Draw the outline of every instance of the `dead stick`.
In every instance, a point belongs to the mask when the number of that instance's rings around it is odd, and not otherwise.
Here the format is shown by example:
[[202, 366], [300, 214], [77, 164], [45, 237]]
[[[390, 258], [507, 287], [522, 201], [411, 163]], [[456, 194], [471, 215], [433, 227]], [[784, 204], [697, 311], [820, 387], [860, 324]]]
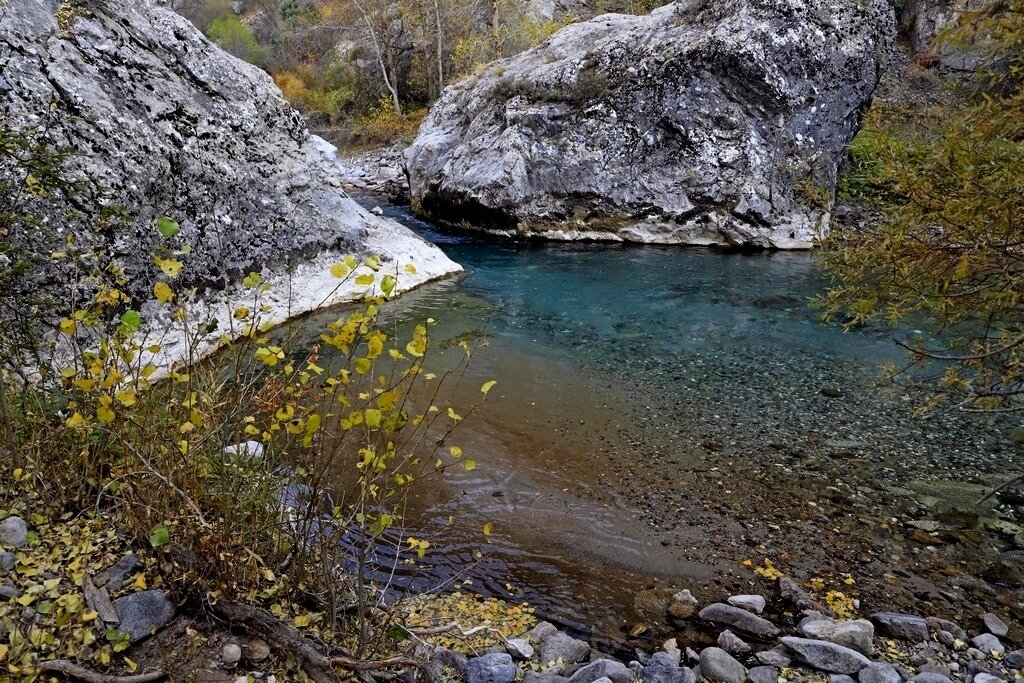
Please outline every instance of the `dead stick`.
[[39, 667], [40, 672], [55, 673], [61, 674], [67, 677], [89, 683], [150, 683], [164, 679], [167, 675], [162, 671], [158, 670], [141, 674], [127, 675], [123, 676], [103, 674], [95, 672], [80, 666], [68, 660], [52, 660], [41, 663]]

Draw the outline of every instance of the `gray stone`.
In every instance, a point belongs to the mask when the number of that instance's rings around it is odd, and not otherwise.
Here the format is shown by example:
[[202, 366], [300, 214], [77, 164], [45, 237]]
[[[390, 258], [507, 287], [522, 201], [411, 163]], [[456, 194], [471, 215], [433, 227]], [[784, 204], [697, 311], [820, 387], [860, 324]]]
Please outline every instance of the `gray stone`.
[[523, 683], [567, 683], [568, 679], [558, 673], [554, 670], [539, 671], [541, 672], [529, 671], [526, 672], [523, 679]]
[[[157, 249], [191, 249], [174, 284], [178, 292], [193, 286], [212, 293], [237, 282], [250, 270], [264, 270], [265, 279], [287, 284], [288, 272], [294, 275], [286, 301], [263, 316], [264, 323], [307, 310], [322, 302], [330, 265], [345, 253], [378, 253], [385, 262], [416, 260], [417, 275], [390, 266], [399, 279], [396, 291], [459, 270], [443, 253], [395, 222], [372, 215], [344, 193], [340, 173], [328, 146], [316, 140], [266, 72], [226, 53], [165, 3], [142, 0], [103, 3], [102, 11], [75, 12], [62, 28], [50, 0], [9, 0], [0, 16], [0, 86], [5, 124], [15, 128], [39, 127], [45, 114], [46, 136], [62, 148], [77, 150], [64, 164], [66, 181], [90, 182], [90, 190], [76, 194], [74, 217], [63, 202], [51, 202], [39, 218], [61, 226], [62, 231], [19, 231], [5, 237], [13, 247], [48, 256], [73, 235], [78, 250], [116, 253], [128, 284], [120, 289], [132, 297], [148, 326], [169, 326], [165, 309], [150, 302], [159, 271], [151, 257]], [[60, 296], [68, 285], [46, 258], [18, 281], [23, 287], [56, 287]], [[128, 224], [94, 231], [93, 221], [102, 207], [123, 206]], [[168, 241], [153, 225], [166, 214], [180, 223], [180, 233]], [[225, 310], [210, 313], [221, 323], [208, 342], [211, 346], [227, 328], [233, 306], [218, 305]], [[160, 355], [169, 362], [186, 353], [185, 345], [168, 338]], [[224, 293], [232, 301], [243, 296], [242, 287]]]
[[950, 669], [947, 665], [934, 660], [929, 660], [918, 667], [918, 673], [936, 673], [948, 677], [950, 674]]
[[526, 638], [513, 638], [505, 642], [506, 649], [513, 658], [519, 660], [528, 660], [532, 658], [534, 654], [534, 648]]
[[732, 596], [727, 599], [727, 603], [733, 606], [738, 607], [757, 614], [761, 614], [764, 610], [766, 606], [766, 599], [760, 595], [745, 594]]
[[134, 553], [128, 553], [120, 558], [116, 563], [99, 574], [94, 580], [95, 585], [99, 587], [105, 587], [110, 591], [114, 591], [122, 587], [126, 580], [133, 577], [144, 569], [144, 565]]
[[855, 683], [855, 679], [848, 675], [844, 674], [830, 674], [828, 678], [828, 683]]
[[491, 653], [470, 659], [467, 667], [466, 676], [467, 683], [514, 683], [517, 673], [517, 669], [510, 655], [506, 653]]
[[678, 665], [681, 661], [682, 657], [682, 653], [678, 646], [677, 639], [675, 638], [671, 638], [663, 643], [662, 648], [663, 652], [669, 656], [674, 664]]
[[226, 667], [231, 668], [238, 664], [242, 656], [242, 649], [237, 643], [228, 643], [223, 646], [221, 654], [221, 661]]
[[143, 639], [161, 629], [171, 621], [175, 614], [175, 606], [170, 600], [166, 592], [155, 590], [148, 590], [127, 595], [114, 600], [113, 605], [119, 620], [118, 630], [127, 633], [133, 642]]
[[644, 683], [695, 683], [695, 678], [690, 669], [680, 666], [678, 661], [669, 653], [655, 653], [641, 670], [639, 676], [640, 680]]
[[1006, 683], [1005, 679], [995, 675], [984, 672], [978, 672], [973, 679], [973, 683]]
[[993, 652], [1001, 655], [1005, 653], [1005, 648], [998, 637], [990, 633], [984, 633], [971, 638], [970, 643], [988, 656]]
[[542, 621], [537, 624], [524, 635], [531, 643], [538, 644], [546, 638], [557, 633], [558, 629], [552, 624], [546, 621]]
[[773, 624], [767, 620], [743, 609], [722, 603], [714, 603], [704, 608], [698, 613], [698, 617], [703, 620], [718, 625], [730, 628], [752, 637], [765, 640], [779, 636], [780, 630]]
[[20, 596], [20, 591], [16, 587], [8, 585], [0, 585], [0, 599], [3, 599], [7, 600], [16, 598]]
[[747, 675], [746, 667], [721, 648], [709, 647], [702, 650], [700, 654], [700, 672], [702, 677], [713, 683], [743, 683]]
[[573, 664], [584, 660], [589, 653], [591, 648], [586, 642], [574, 638], [562, 632], [558, 632], [546, 637], [540, 642], [539, 657], [541, 663], [546, 664], [551, 662], [560, 661], [564, 664]]
[[1024, 669], [1024, 648], [1005, 653], [1004, 662], [1008, 667], [1018, 669]]
[[763, 665], [767, 665], [777, 667], [785, 667], [790, 665], [791, 660], [787, 653], [788, 651], [784, 646], [780, 645], [771, 649], [755, 653], [756, 660]]
[[751, 651], [751, 646], [729, 630], [727, 629], [720, 634], [717, 640], [718, 646], [735, 656], [739, 656], [747, 654]]
[[[907, 38], [914, 55], [921, 61], [935, 63], [942, 71], [971, 71], [981, 57], [978, 53], [965, 49], [955, 41], [937, 40], [942, 31], [956, 25], [960, 18], [972, 12], [982, 10], [987, 6], [985, 0], [907, 0], [900, 14], [902, 32]], [[1017, 430], [1011, 433], [1012, 439]]]
[[760, 666], [749, 669], [746, 680], [750, 683], [778, 683], [779, 670], [773, 666]]
[[812, 667], [826, 672], [846, 674], [855, 674], [870, 663], [869, 659], [859, 652], [827, 641], [793, 637], [782, 637], [781, 642], [794, 653], [798, 659]]
[[925, 620], [931, 630], [935, 632], [940, 632], [944, 631], [949, 633], [955, 638], [966, 640], [969, 636], [964, 629], [954, 622], [945, 619], [934, 617], [929, 617]]
[[13, 570], [16, 562], [16, 554], [10, 551], [2, 551], [0, 554], [0, 571], [8, 572]]
[[871, 621], [875, 623], [881, 634], [892, 638], [915, 642], [926, 642], [929, 637], [929, 630], [926, 620], [917, 616], [888, 612], [882, 612], [871, 615]]
[[1009, 629], [1006, 623], [996, 615], [992, 613], [985, 613], [981, 615], [981, 619], [985, 627], [989, 633], [999, 637], [1006, 636], [1008, 633]]
[[941, 674], [935, 673], [920, 673], [910, 679], [911, 683], [952, 683], [950, 678]]
[[804, 637], [827, 641], [848, 647], [870, 657], [873, 653], [874, 626], [869, 621], [862, 619], [840, 622], [826, 618], [814, 620], [803, 620], [797, 628]]
[[609, 679], [614, 683], [632, 683], [634, 677], [632, 672], [627, 666], [616, 660], [604, 659], [598, 659], [576, 670], [569, 679], [569, 683], [594, 683], [602, 678]]
[[[18, 548], [24, 546], [27, 542], [27, 534], [28, 530], [26, 522], [20, 517], [12, 515], [0, 521], [0, 545]], [[2, 27], [2, 22], [0, 22], [0, 27]]]
[[895, 38], [894, 13], [886, 0], [762, 0], [756, 3], [671, 3], [643, 16], [613, 14], [564, 27], [538, 47], [492, 65], [478, 76], [447, 88], [430, 112], [405, 156], [414, 208], [457, 224], [464, 219], [504, 233], [534, 234], [579, 239], [806, 248], [825, 230], [838, 167], [880, 77], [881, 65]]

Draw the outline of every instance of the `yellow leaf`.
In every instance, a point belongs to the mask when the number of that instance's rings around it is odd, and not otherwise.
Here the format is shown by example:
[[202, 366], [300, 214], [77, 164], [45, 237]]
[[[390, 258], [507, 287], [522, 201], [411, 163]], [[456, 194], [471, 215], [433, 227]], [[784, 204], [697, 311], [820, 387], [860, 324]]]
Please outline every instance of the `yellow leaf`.
[[496, 381], [492, 380], [483, 384], [480, 391], [486, 395], [490, 390], [496, 383]]
[[70, 335], [74, 334], [77, 330], [77, 325], [74, 321], [67, 318], [62, 318], [60, 322], [60, 330], [64, 333]]
[[350, 273], [350, 269], [344, 262], [339, 262], [332, 265], [330, 269], [331, 275], [336, 278], [341, 279], [345, 278]]
[[136, 578], [132, 585], [134, 589], [141, 590], [147, 590], [147, 582], [144, 574], [139, 573]]
[[294, 617], [293, 623], [296, 627], [301, 628], [307, 627], [311, 622], [310, 616], [307, 614], [299, 614]]
[[355, 284], [362, 286], [372, 285], [374, 281], [374, 275], [370, 274], [364, 274], [355, 278]]
[[124, 390], [117, 392], [116, 397], [121, 404], [127, 407], [135, 405], [137, 398], [134, 390]]
[[405, 269], [408, 273], [412, 274], [416, 274], [417, 273], [417, 269], [415, 265], [411, 263], [405, 265]]
[[161, 281], [156, 283], [153, 290], [155, 296], [159, 302], [164, 303], [171, 301], [174, 295], [173, 291], [167, 283]]
[[171, 258], [167, 259], [157, 258], [155, 260], [159, 268], [169, 277], [175, 277], [179, 275], [183, 267], [182, 262], [176, 259]]
[[75, 412], [66, 422], [66, 426], [73, 428], [79, 427], [85, 425], [85, 420], [79, 412]]
[[489, 535], [492, 533], [494, 524], [490, 522], [488, 522], [483, 525], [483, 532], [485, 535]]
[[451, 455], [456, 458], [461, 457], [462, 453], [462, 449], [458, 446], [451, 446], [450, 451]]
[[96, 415], [101, 422], [107, 424], [111, 423], [116, 418], [114, 411], [106, 405], [102, 405], [97, 408]]

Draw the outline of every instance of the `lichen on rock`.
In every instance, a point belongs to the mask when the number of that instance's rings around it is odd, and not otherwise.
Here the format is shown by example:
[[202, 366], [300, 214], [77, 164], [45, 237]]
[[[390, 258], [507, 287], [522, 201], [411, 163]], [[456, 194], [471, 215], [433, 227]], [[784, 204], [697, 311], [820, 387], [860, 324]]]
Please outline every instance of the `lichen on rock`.
[[758, 0], [724, 3], [681, 0], [644, 16], [606, 15], [564, 28], [539, 47], [492, 65], [481, 74], [449, 87], [425, 121], [406, 157], [414, 206], [431, 217], [455, 223], [463, 221], [504, 233], [537, 234], [552, 238], [796, 248], [807, 248], [826, 229], [838, 167], [874, 90], [894, 40], [895, 16], [886, 0], [856, 1]]

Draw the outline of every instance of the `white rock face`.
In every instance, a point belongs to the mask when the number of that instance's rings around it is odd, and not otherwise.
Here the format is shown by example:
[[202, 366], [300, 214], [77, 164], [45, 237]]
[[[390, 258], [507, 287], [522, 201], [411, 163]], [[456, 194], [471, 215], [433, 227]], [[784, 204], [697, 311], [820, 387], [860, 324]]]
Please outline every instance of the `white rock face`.
[[[221, 51], [182, 17], [152, 0], [96, 0], [75, 4], [75, 15], [61, 26], [56, 0], [6, 0], [0, 7], [0, 119], [12, 127], [41, 129], [53, 146], [70, 150], [67, 175], [93, 183], [76, 199], [86, 216], [103, 206], [122, 204], [131, 218], [117, 229], [98, 231], [68, 218], [67, 206], [57, 207], [47, 219], [52, 231], [23, 237], [30, 248], [49, 254], [70, 230], [81, 247], [91, 247], [116, 257], [126, 267], [133, 307], [143, 310], [144, 319], [161, 330], [166, 344], [156, 360], [163, 365], [182, 359], [184, 344], [161, 308], [146, 303], [158, 274], [151, 257], [162, 238], [154, 227], [155, 218], [169, 215], [181, 224], [180, 239], [192, 249], [176, 287], [196, 286], [201, 299], [191, 306], [193, 323], [213, 319], [221, 323], [215, 335], [197, 350], [205, 354], [230, 328], [232, 306], [251, 295], [236, 286], [243, 275], [256, 270], [275, 286], [264, 321], [273, 322], [356, 296], [355, 286], [339, 287], [326, 270], [345, 253], [382, 256], [383, 270], [398, 277], [397, 292], [462, 269], [437, 249], [397, 223], [371, 214], [343, 193], [333, 148], [310, 135], [267, 74]], [[409, 262], [416, 266], [416, 274], [404, 269]], [[31, 274], [44, 281], [45, 272]]]
[[539, 47], [490, 66], [484, 73], [449, 87], [431, 112], [405, 156], [414, 206], [427, 216], [510, 234], [532, 234], [552, 238], [792, 248], [808, 248], [827, 228], [837, 168], [875, 88], [895, 33], [895, 17], [887, 0], [738, 0], [734, 2], [681, 0], [643, 16], [606, 15], [564, 28]]

